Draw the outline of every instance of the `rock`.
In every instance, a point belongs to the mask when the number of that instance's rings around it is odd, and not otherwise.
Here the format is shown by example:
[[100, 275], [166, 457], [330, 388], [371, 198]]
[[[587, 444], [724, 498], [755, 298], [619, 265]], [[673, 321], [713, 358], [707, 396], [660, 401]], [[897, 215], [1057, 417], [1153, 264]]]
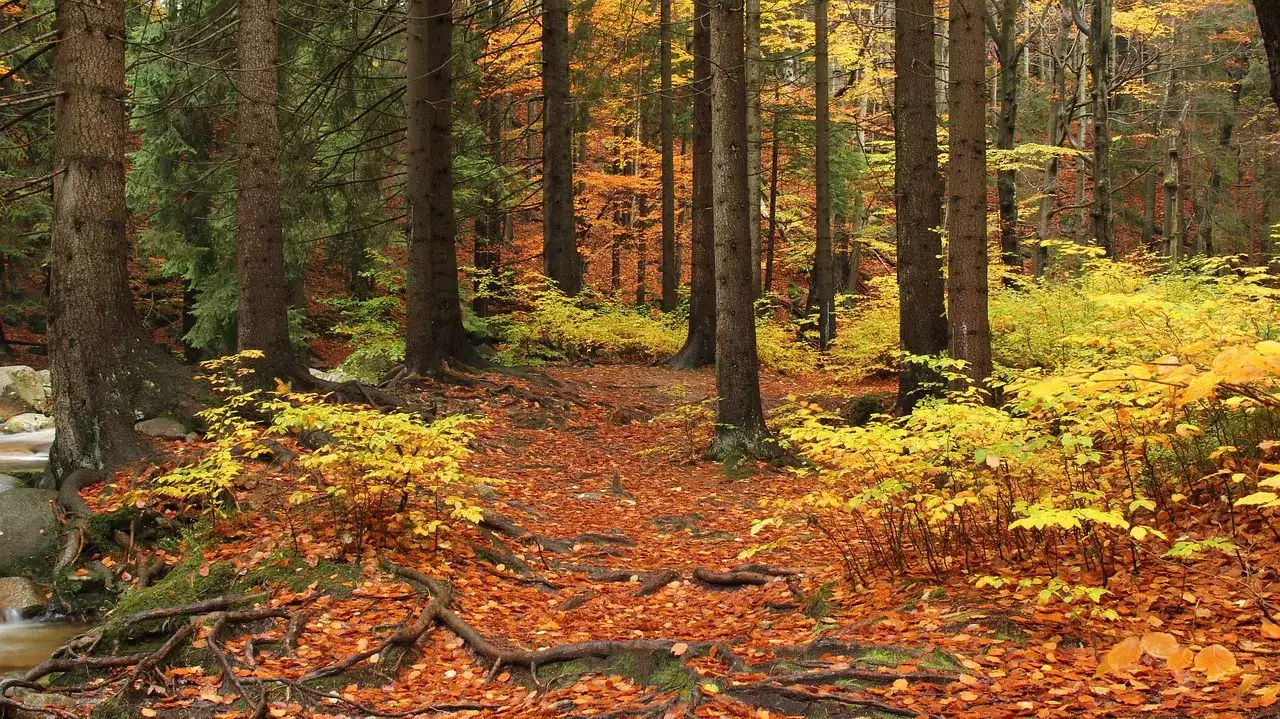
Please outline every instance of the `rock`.
[[16, 488], [3, 493], [0, 503], [0, 576], [40, 577], [51, 571], [57, 552], [59, 524], [54, 514], [55, 492], [28, 488]]
[[45, 607], [45, 595], [31, 580], [18, 577], [0, 578], [0, 614], [10, 616], [14, 613], [23, 618], [31, 618], [41, 613]]
[[33, 432], [54, 427], [54, 420], [49, 416], [38, 413], [24, 413], [11, 418], [0, 425], [0, 431], [11, 434]]
[[39, 374], [29, 366], [8, 366], [0, 368], [0, 420], [6, 420], [25, 413], [43, 413], [46, 408], [46, 396], [43, 382]]
[[337, 369], [330, 371], [326, 371], [314, 368], [308, 369], [310, 375], [321, 380], [336, 383], [341, 383], [353, 379], [352, 377]]
[[178, 420], [167, 417], [156, 417], [138, 422], [134, 427], [135, 431], [149, 436], [176, 439], [181, 439], [186, 437], [188, 433], [185, 427]]
[[52, 387], [51, 372], [47, 369], [37, 371], [37, 374], [40, 378], [48, 401], [51, 401], [53, 396]]
[[0, 474], [0, 495], [10, 490], [27, 487], [25, 483], [17, 478], [6, 474]]

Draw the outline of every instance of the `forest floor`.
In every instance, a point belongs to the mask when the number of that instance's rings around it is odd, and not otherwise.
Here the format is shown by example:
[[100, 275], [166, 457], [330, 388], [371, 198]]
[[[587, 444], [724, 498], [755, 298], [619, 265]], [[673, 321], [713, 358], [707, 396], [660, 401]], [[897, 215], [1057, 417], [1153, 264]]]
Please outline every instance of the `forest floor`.
[[[436, 549], [408, 543], [347, 567], [326, 561], [343, 552], [322, 529], [301, 532], [278, 514], [252, 509], [218, 523], [215, 541], [196, 551], [197, 576], [210, 578], [229, 565], [240, 578], [273, 564], [301, 574], [280, 552], [294, 550], [340, 587], [326, 592], [324, 581], [276, 586], [255, 599], [261, 615], [236, 618], [228, 610], [191, 624], [195, 645], [219, 649], [216, 663], [169, 659], [170, 669], [132, 671], [133, 688], [115, 699], [143, 716], [432, 716], [444, 710], [463, 716], [528, 717], [1035, 716], [1276, 717], [1275, 697], [1255, 694], [1280, 674], [1280, 642], [1264, 637], [1255, 600], [1231, 573], [1202, 565], [1193, 576], [1175, 568], [1110, 578], [1108, 603], [1121, 619], [1091, 618], [1087, 606], [1041, 605], [1008, 589], [976, 588], [961, 576], [850, 579], [837, 549], [815, 529], [796, 528], [785, 547], [742, 560], [761, 501], [806, 493], [812, 479], [771, 466], [726, 466], [701, 460], [705, 428], [652, 418], [703, 401], [714, 393], [714, 374], [630, 366], [550, 368], [544, 377], [487, 375], [475, 385], [451, 388], [436, 403], [485, 415], [467, 470], [496, 481], [477, 495], [489, 512], [482, 526], [461, 529]], [[1239, 662], [1228, 678], [1210, 683], [1193, 668], [1172, 669], [1149, 656], [1097, 678], [1098, 664], [1121, 639], [1165, 631], [1192, 649], [1222, 643]], [[833, 407], [851, 396], [822, 377], [764, 377], [763, 388], [772, 407], [795, 395]], [[264, 507], [303, 473], [287, 463], [273, 465], [237, 489], [242, 506]], [[93, 490], [90, 500], [100, 510], [113, 503], [113, 487]], [[855, 392], [885, 392], [890, 387], [866, 386]]]

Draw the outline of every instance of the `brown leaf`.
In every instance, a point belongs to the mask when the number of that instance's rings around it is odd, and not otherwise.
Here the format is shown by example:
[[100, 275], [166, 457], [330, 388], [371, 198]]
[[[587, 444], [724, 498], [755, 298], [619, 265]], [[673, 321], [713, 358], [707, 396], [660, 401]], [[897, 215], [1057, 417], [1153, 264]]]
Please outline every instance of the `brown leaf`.
[[1209, 681], [1218, 681], [1233, 672], [1236, 668], [1236, 661], [1233, 654], [1221, 644], [1215, 644], [1204, 648], [1196, 656], [1194, 666], [1196, 670], [1204, 672]]

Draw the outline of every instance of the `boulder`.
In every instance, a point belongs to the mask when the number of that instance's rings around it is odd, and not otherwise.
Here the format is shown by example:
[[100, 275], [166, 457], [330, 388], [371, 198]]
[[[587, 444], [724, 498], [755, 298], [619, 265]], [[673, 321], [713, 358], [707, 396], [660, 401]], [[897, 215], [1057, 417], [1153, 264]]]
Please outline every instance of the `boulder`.
[[29, 366], [8, 366], [0, 368], [0, 420], [7, 420], [15, 416], [26, 413], [43, 413], [46, 408], [46, 396], [43, 382], [39, 374]]
[[340, 383], [351, 380], [352, 377], [337, 369], [327, 371], [315, 368], [309, 368], [309, 374], [314, 377], [321, 380], [336, 383]]
[[45, 369], [37, 371], [37, 375], [40, 377], [46, 396], [47, 400], [51, 401], [53, 396], [51, 375], [50, 370]]
[[29, 579], [17, 577], [0, 578], [0, 615], [12, 617], [16, 615], [22, 618], [30, 618], [38, 615], [44, 610], [46, 603], [44, 593]]
[[54, 427], [54, 420], [45, 414], [35, 413], [24, 413], [13, 417], [4, 422], [0, 427], [0, 431], [10, 434], [33, 432]]
[[178, 439], [186, 437], [188, 433], [180, 421], [167, 417], [156, 417], [136, 423], [134, 428], [137, 432], [154, 437]]
[[0, 495], [10, 490], [27, 487], [25, 483], [17, 478], [6, 474], [0, 474]]
[[40, 577], [50, 572], [57, 553], [59, 523], [54, 512], [56, 492], [27, 488], [17, 488], [5, 492], [0, 500], [0, 576]]

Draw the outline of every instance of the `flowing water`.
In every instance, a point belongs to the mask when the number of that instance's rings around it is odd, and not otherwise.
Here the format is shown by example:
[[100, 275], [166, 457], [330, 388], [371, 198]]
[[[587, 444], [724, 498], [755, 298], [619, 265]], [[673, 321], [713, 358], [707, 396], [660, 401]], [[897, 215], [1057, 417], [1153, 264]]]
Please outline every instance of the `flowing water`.
[[55, 649], [87, 628], [83, 625], [67, 622], [39, 622], [23, 620], [11, 611], [5, 611], [4, 622], [0, 624], [0, 675], [29, 668], [49, 658]]
[[50, 448], [54, 439], [54, 429], [34, 431], [0, 436], [0, 473], [13, 472], [41, 472], [48, 462]]
[[[83, 625], [60, 621], [40, 622], [23, 620], [14, 610], [4, 610], [0, 620], [0, 674], [26, 669], [48, 659], [56, 648], [86, 629]], [[42, 471], [48, 462], [48, 453], [54, 437], [54, 429], [0, 436], [0, 473]]]

